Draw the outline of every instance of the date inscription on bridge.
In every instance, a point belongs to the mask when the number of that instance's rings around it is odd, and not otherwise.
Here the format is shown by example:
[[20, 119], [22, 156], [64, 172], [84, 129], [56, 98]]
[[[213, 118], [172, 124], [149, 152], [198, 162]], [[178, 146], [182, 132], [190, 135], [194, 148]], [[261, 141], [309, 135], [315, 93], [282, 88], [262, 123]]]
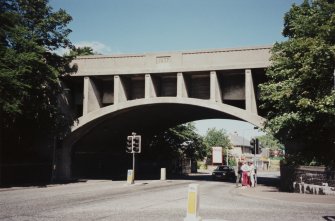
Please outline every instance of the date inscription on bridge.
[[159, 56], [157, 57], [156, 58], [156, 64], [159, 64], [170, 63], [171, 59], [171, 56]]

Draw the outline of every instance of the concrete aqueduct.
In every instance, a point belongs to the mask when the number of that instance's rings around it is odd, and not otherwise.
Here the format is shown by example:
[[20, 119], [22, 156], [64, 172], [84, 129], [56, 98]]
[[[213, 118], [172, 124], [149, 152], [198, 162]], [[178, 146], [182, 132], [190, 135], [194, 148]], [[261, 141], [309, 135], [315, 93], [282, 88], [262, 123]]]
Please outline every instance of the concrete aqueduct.
[[182, 123], [195, 120], [214, 118], [221, 118], [236, 119], [249, 122], [261, 128], [264, 121], [263, 114], [258, 107], [258, 90], [257, 85], [266, 81], [265, 70], [269, 65], [270, 52], [271, 46], [180, 52], [136, 54], [107, 56], [103, 55], [85, 56], [79, 57], [72, 62], [77, 67], [77, 71], [64, 80], [67, 90], [67, 99], [72, 110], [79, 117], [72, 129], [72, 133], [64, 140], [63, 145], [58, 155], [57, 176], [62, 179], [71, 179], [71, 164], [73, 152], [73, 146], [88, 134], [102, 132], [99, 128], [108, 128], [108, 131], [115, 131], [117, 137], [121, 135], [116, 133], [120, 131], [128, 132], [134, 130], [145, 132], [149, 130], [164, 129]]

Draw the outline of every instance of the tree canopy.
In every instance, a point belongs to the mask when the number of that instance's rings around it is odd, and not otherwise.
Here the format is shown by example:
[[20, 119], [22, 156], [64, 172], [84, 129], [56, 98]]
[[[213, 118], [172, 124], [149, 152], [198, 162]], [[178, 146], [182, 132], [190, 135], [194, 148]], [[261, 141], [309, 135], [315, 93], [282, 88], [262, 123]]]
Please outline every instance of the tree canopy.
[[279, 142], [272, 134], [267, 134], [257, 137], [259, 140], [259, 141], [263, 147], [268, 148], [272, 150], [275, 150], [284, 149], [284, 146], [280, 143]]
[[334, 79], [335, 57], [335, 6], [334, 1], [318, 0], [310, 1], [306, 0], [300, 5], [293, 5], [289, 12], [285, 13], [283, 35], [288, 39], [283, 42], [276, 43], [272, 49], [271, 65], [266, 72], [268, 81], [260, 86], [262, 106], [267, 112], [266, 129], [282, 142], [295, 163], [302, 164], [307, 164], [312, 161], [316, 161], [322, 164], [335, 164], [335, 102]]
[[[169, 129], [158, 134], [153, 137], [149, 145], [150, 151], [155, 155], [164, 155], [164, 157], [172, 158], [176, 158], [187, 157], [196, 160], [202, 159], [207, 155], [207, 151], [206, 147], [203, 142], [203, 140], [201, 136], [197, 134], [196, 129], [193, 123], [183, 124]], [[154, 153], [155, 151], [152, 149], [155, 149], [160, 152]]]
[[69, 56], [75, 57], [78, 56], [92, 55], [97, 54], [92, 50], [94, 49], [88, 46], [83, 46], [85, 47], [73, 47], [70, 51]]
[[67, 71], [68, 65], [70, 58], [57, 55], [54, 51], [59, 48], [66, 48], [71, 46], [68, 36], [71, 31], [67, 26], [72, 19], [62, 8], [54, 13], [46, 0], [1, 0], [0, 5], [0, 103], [1, 126], [8, 127], [22, 123], [27, 124], [28, 121], [32, 128], [47, 128], [54, 131], [66, 124], [72, 124], [58, 106], [58, 101], [61, 91], [61, 87], [59, 77]]
[[211, 128], [209, 129], [208, 129], [206, 134], [204, 138], [204, 142], [208, 149], [211, 150], [212, 147], [219, 146], [221, 147], [230, 149], [232, 146], [230, 142], [230, 140], [227, 134], [223, 129]]

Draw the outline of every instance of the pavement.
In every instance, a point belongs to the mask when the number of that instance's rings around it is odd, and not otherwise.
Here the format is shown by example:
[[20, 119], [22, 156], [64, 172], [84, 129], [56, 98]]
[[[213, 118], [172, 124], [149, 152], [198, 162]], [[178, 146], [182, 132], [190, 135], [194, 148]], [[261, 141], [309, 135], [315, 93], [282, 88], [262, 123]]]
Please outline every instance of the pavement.
[[184, 220], [186, 214], [188, 185], [194, 183], [199, 184], [200, 190], [199, 214], [203, 221], [231, 221], [235, 220], [244, 221], [256, 220], [261, 221], [272, 220], [276, 221], [317, 220], [335, 220], [335, 196], [326, 196], [279, 192], [276, 186], [279, 179], [279, 173], [267, 172], [259, 174], [259, 185], [255, 188], [236, 188], [234, 181], [212, 181], [210, 173], [204, 173], [192, 174], [184, 179], [178, 179], [162, 181], [156, 180], [136, 180], [134, 185], [130, 185], [123, 181], [101, 180], [88, 180], [76, 183], [62, 184], [55, 184], [42, 187], [17, 187], [0, 189], [0, 220], [16, 220], [20, 221], [39, 220], [106, 220], [121, 221], [125, 220], [134, 221], [158, 221]]
[[335, 204], [335, 195], [321, 195], [305, 194], [297, 193], [281, 192], [278, 187], [279, 185], [280, 174], [278, 170], [278, 172], [262, 172], [258, 173], [260, 184], [253, 188], [247, 187], [243, 187], [239, 185], [233, 192], [237, 194], [242, 196], [262, 199], [267, 199], [283, 201], [292, 202], [308, 203], [327, 204]]
[[[321, 195], [305, 194], [297, 193], [281, 192], [278, 187], [279, 183], [280, 175], [279, 171], [259, 171], [258, 176], [259, 183], [255, 188], [247, 187], [242, 187], [240, 183], [237, 188], [231, 190], [231, 193], [250, 198], [264, 199], [284, 201], [291, 202], [310, 203], [327, 204], [335, 204], [335, 195]], [[158, 180], [142, 180], [140, 181], [136, 181], [134, 185], [130, 185], [123, 181], [122, 182], [118, 182], [112, 181], [113, 185], [121, 187], [124, 186], [138, 186], [162, 182]], [[211, 171], [204, 170], [199, 173], [189, 175], [188, 178], [195, 178], [201, 180], [210, 180]], [[30, 186], [28, 187], [22, 187], [0, 188], [0, 192], [12, 191], [16, 190], [27, 189], [33, 189], [39, 186]], [[101, 182], [112, 182], [106, 180], [88, 180], [83, 182], [82, 181], [82, 185], [94, 185]], [[62, 184], [50, 184], [43, 187], [53, 187], [62, 186]], [[79, 183], [72, 183], [76, 185], [80, 185], [80, 181]], [[73, 184], [66, 184], [71, 186]]]
[[305, 194], [295, 193], [281, 192], [277, 189], [279, 188], [264, 185], [260, 184], [261, 185], [257, 185], [257, 187], [253, 188], [245, 188], [239, 187], [232, 191], [235, 193], [242, 196], [254, 198], [267, 199], [284, 201], [293, 202], [307, 203], [328, 204], [334, 204], [335, 206], [335, 196], [333, 195], [321, 195]]

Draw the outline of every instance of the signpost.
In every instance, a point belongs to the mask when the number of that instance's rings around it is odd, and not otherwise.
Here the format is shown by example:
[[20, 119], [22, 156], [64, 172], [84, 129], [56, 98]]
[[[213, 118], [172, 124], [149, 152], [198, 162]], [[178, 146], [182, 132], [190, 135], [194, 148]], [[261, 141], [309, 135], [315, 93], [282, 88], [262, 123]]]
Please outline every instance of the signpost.
[[253, 158], [255, 173], [254, 182], [256, 187], [257, 181], [257, 165], [256, 154], [259, 154], [260, 152], [260, 147], [258, 138], [252, 138], [250, 142], [251, 148], [252, 146], [252, 151], [254, 155]]
[[212, 162], [214, 164], [222, 164], [223, 160], [222, 153], [222, 147], [212, 147], [212, 159], [213, 157]]

